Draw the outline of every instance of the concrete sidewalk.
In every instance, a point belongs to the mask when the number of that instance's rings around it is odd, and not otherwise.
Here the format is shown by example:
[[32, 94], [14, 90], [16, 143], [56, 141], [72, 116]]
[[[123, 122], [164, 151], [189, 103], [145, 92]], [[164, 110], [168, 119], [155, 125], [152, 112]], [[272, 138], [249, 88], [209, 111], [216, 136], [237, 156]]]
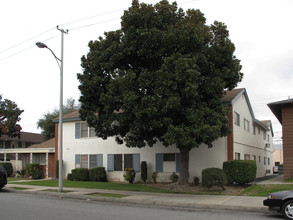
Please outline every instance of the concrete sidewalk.
[[[246, 211], [267, 212], [268, 208], [262, 205], [265, 197], [236, 196], [212, 195], [202, 195], [180, 194], [150, 193], [138, 192], [95, 189], [73, 188], [63, 188], [65, 192], [61, 193], [58, 192], [58, 187], [50, 187], [26, 185], [8, 184], [4, 189], [15, 192], [17, 188], [28, 188], [25, 190], [17, 190], [20, 193], [31, 193], [52, 196], [63, 198], [78, 199], [92, 201], [111, 202], [132, 205], [161, 206], [161, 207], [193, 209], [199, 208], [202, 209], [216, 209], [237, 210]], [[273, 176], [273, 178], [267, 178], [262, 181], [258, 181], [257, 184], [273, 184], [282, 183], [282, 176]], [[125, 195], [125, 197], [119, 198], [97, 196], [97, 194], [114, 194]], [[96, 196], [92, 195], [96, 193]]]

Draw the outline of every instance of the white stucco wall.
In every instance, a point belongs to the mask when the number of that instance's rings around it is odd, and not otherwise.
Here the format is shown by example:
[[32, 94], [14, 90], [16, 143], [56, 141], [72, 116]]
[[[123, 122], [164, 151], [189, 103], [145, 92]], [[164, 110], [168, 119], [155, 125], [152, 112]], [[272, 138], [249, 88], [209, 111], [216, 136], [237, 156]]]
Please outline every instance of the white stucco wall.
[[[235, 157], [235, 153], [240, 153], [240, 159], [243, 160], [245, 154], [250, 155], [250, 159], [253, 160], [253, 156], [257, 157], [256, 158], [257, 170], [257, 177], [260, 177], [272, 174], [273, 162], [273, 158], [272, 131], [265, 131], [262, 127], [258, 125], [253, 123], [253, 118], [249, 108], [247, 100], [244, 94], [236, 100], [233, 104], [233, 111], [237, 112], [240, 116], [240, 126], [233, 124], [234, 150], [234, 159]], [[244, 119], [249, 120], [249, 131], [244, 130]], [[269, 141], [264, 140], [263, 136], [264, 132], [269, 135]], [[253, 134], [253, 125], [256, 125], [256, 134]], [[266, 144], [270, 144], [270, 148], [266, 148]], [[270, 158], [270, 164], [268, 164], [268, 158]], [[266, 158], [266, 163], [264, 166], [264, 160]], [[271, 173], [266, 173], [268, 169]]]
[[[175, 146], [165, 147], [161, 144], [157, 144], [152, 147], [147, 147], [139, 149], [137, 148], [128, 148], [124, 145], [119, 145], [116, 143], [114, 138], [108, 138], [106, 141], [96, 137], [75, 139], [75, 122], [65, 122], [63, 125], [63, 149], [64, 171], [64, 178], [66, 178], [68, 173], [71, 173], [71, 170], [75, 168], [75, 155], [78, 154], [84, 155], [85, 154], [103, 154], [103, 165], [107, 170], [107, 154], [133, 154], [140, 153], [140, 161], [147, 161], [148, 173], [148, 180], [151, 181], [151, 174], [155, 171], [156, 159], [156, 153], [179, 153], [179, 150]], [[222, 138], [217, 141], [215, 141], [213, 149], [203, 145], [198, 148], [193, 149], [190, 153], [190, 181], [192, 181], [195, 176], [201, 177], [201, 172], [204, 168], [211, 167], [217, 167], [222, 168], [222, 163], [227, 159], [226, 138]], [[159, 173], [157, 181], [160, 182], [169, 182], [169, 176], [176, 170], [175, 162], [164, 162], [164, 173]], [[115, 171], [113, 172], [107, 172], [107, 178], [112, 181], [124, 181], [123, 176], [124, 171]], [[137, 173], [136, 181], [140, 181], [140, 173]]]

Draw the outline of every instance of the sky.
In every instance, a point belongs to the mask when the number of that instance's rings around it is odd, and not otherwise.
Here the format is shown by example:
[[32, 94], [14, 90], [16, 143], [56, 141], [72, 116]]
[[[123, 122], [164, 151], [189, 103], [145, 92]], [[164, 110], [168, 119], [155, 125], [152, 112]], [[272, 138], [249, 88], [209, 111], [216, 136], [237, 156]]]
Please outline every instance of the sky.
[[[72, 98], [78, 101], [80, 94], [78, 87], [77, 73], [82, 73], [80, 58], [88, 53], [88, 41], [97, 40], [99, 36], [103, 36], [105, 32], [119, 29], [122, 15], [131, 5], [132, 0], [109, 0], [105, 1], [95, 0], [52, 0], [48, 1], [30, 0], [2, 1], [0, 14], [1, 26], [0, 55], [0, 78], [1, 82], [0, 93], [6, 99], [13, 100], [23, 111], [20, 123], [24, 132], [42, 132], [37, 127], [37, 121], [42, 118], [45, 113], [50, 112], [59, 107], [60, 85], [59, 87], [60, 70], [54, 58], [48, 49], [39, 49], [34, 43], [43, 42], [55, 53], [57, 57], [61, 59], [61, 32], [55, 28], [58, 24], [60, 29], [68, 30], [68, 34], [64, 34], [64, 86], [63, 99]], [[244, 78], [237, 88], [246, 88], [256, 119], [261, 120], [272, 120], [276, 144], [281, 142], [281, 125], [267, 106], [268, 103], [293, 98], [293, 0], [177, 0], [178, 6], [184, 9], [199, 9], [206, 16], [208, 26], [216, 20], [226, 24], [230, 34], [230, 38], [236, 47], [235, 55], [241, 62]], [[142, 0], [149, 4], [156, 4], [158, 0]]]

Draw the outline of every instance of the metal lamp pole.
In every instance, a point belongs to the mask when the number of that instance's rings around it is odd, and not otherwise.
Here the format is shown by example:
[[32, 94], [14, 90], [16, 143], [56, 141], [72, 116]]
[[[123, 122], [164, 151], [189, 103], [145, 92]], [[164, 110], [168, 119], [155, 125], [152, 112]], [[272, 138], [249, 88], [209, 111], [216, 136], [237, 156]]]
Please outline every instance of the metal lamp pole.
[[63, 58], [64, 38], [64, 33], [68, 34], [68, 30], [59, 29], [58, 25], [57, 28], [61, 33], [61, 59], [58, 58], [55, 54], [46, 44], [39, 42], [35, 44], [40, 48], [46, 48], [51, 51], [60, 69], [60, 93], [59, 112], [59, 119], [58, 138], [58, 150], [59, 170], [59, 192], [63, 192], [63, 131], [63, 120], [62, 118], [63, 114], [62, 109], [63, 111]]

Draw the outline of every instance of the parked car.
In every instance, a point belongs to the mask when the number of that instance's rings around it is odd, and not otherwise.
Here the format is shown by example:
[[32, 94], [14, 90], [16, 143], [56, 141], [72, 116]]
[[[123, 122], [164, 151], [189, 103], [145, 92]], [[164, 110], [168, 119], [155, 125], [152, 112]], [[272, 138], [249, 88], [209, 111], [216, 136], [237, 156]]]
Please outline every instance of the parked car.
[[278, 174], [279, 168], [278, 170], [278, 166], [274, 166], [273, 169], [273, 174]]
[[6, 170], [3, 168], [4, 167], [0, 165], [0, 190], [2, 190], [2, 189], [7, 183], [7, 174]]
[[281, 212], [286, 219], [288, 219], [292, 220], [293, 218], [293, 191], [279, 191], [281, 192], [277, 192], [271, 193], [267, 195], [267, 199], [263, 201], [263, 205], [266, 206], [268, 206], [270, 211], [276, 211]]

